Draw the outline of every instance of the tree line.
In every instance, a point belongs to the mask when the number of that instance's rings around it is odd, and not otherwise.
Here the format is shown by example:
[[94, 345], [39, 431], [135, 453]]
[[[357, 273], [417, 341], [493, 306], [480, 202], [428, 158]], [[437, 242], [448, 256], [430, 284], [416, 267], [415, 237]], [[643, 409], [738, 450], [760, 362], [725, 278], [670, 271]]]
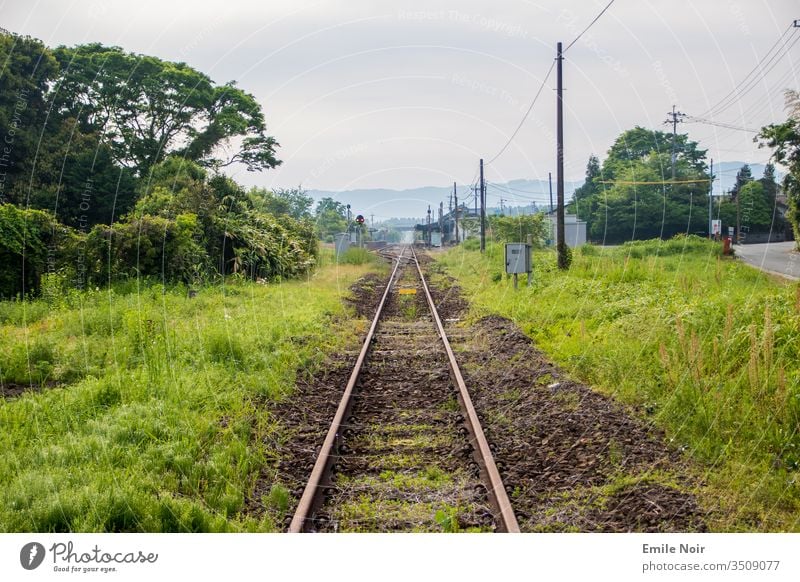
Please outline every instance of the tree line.
[[[576, 190], [567, 210], [587, 222], [587, 236], [593, 241], [611, 243], [654, 238], [669, 238], [677, 234], [708, 234], [708, 206], [712, 176], [706, 160], [706, 152], [684, 134], [674, 135], [637, 126], [624, 132], [615, 140], [603, 162], [593, 155], [588, 160], [584, 184]], [[774, 165], [768, 164], [761, 179], [755, 181], [747, 164], [739, 171], [734, 189], [713, 201], [712, 217], [721, 220], [723, 228], [737, 225], [737, 208], [747, 208], [747, 227], [756, 232], [783, 229], [782, 217], [775, 212], [778, 189]]]
[[[318, 231], [311, 200], [301, 189], [271, 191], [255, 188], [248, 191], [221, 172], [234, 163], [254, 172], [278, 167], [277, 140], [268, 134], [263, 110], [255, 97], [230, 82], [220, 85], [190, 66], [95, 43], [51, 49], [35, 38], [17, 35], [0, 29], [0, 298], [37, 292], [45, 275], [74, 287], [111, 282], [124, 277], [145, 276], [196, 284], [217, 276], [236, 273], [253, 278], [291, 277], [306, 271], [315, 264]], [[344, 218], [344, 210], [329, 200], [316, 209], [326, 228], [339, 228]]]

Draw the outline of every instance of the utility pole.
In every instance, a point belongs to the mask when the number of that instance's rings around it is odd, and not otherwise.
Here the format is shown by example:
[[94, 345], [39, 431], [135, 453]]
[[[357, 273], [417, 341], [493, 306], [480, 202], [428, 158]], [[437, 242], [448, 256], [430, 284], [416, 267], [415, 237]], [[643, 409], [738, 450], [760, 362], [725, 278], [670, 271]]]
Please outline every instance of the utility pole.
[[708, 212], [709, 240], [713, 239], [712, 238], [712, 211], [713, 189], [713, 157], [710, 161], [710, 178], [711, 178], [709, 191], [708, 196], [709, 200], [708, 205]]
[[480, 159], [480, 238], [481, 236], [480, 245], [480, 249], [483, 254], [485, 251], [485, 216], [486, 212], [485, 205], [485, 193], [484, 170], [484, 166], [483, 159]]
[[[676, 111], [676, 107], [674, 104], [671, 112], [666, 114], [672, 118], [667, 120], [663, 123], [671, 123], [673, 127], [671, 165], [671, 170], [672, 180], [674, 183], [676, 176], [676, 159], [677, 155], [676, 150], [676, 133], [677, 123], [682, 122], [682, 118], [686, 115]], [[673, 192], [674, 190], [674, 184], [673, 186]]]
[[454, 182], [453, 188], [453, 192], [455, 204], [455, 213], [454, 217], [455, 227], [455, 243], [458, 244], [459, 242], [458, 216], [459, 212], [458, 199], [457, 195], [456, 182]]
[[504, 198], [501, 197], [500, 199], [500, 203], [501, 215], [504, 215], [504, 202], [505, 202]]
[[444, 245], [443, 219], [443, 202], [440, 202], [439, 211], [439, 218], [440, 240], [440, 246], [443, 247]]
[[736, 229], [735, 238], [736, 244], [739, 244], [741, 239], [740, 230], [741, 227], [740, 222], [740, 198], [737, 192], [736, 197]]
[[371, 220], [370, 226], [373, 227], [374, 227], [374, 214], [370, 214]]
[[431, 244], [431, 209], [430, 205], [428, 205], [427, 214], [427, 243], [429, 247]]
[[557, 46], [557, 170], [557, 242], [558, 268], [563, 269], [568, 269], [568, 253], [565, 240], [564, 191], [564, 158], [563, 115], [563, 85], [562, 66], [563, 60], [562, 43], [558, 41]]

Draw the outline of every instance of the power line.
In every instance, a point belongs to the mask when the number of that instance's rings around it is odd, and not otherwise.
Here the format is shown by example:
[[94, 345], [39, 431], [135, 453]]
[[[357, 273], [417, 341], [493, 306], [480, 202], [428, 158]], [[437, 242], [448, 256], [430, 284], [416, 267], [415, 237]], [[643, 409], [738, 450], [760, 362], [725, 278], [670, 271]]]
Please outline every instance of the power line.
[[600, 184], [623, 185], [661, 185], [678, 184], [701, 183], [711, 182], [711, 179], [694, 179], [692, 180], [675, 180], [653, 181], [639, 181], [617, 180], [607, 180], [595, 181]]
[[608, 9], [614, 2], [616, 0], [611, 0], [600, 12], [580, 34], [571, 42], [570, 42], [562, 52], [562, 54], [569, 50], [569, 48], [575, 44], [599, 19]]
[[486, 162], [487, 165], [493, 162], [502, 155], [516, 136], [523, 125], [538, 99], [555, 66], [555, 62], [554, 60], [542, 81], [540, 86], [535, 95], [528, 108], [514, 131], [507, 141], [495, 156]]
[[[487, 165], [492, 163], [503, 154], [521, 129], [538, 99], [547, 81], [552, 73], [556, 63], [557, 62], [553, 61], [542, 81], [533, 99], [516, 128], [498, 153], [486, 162]], [[611, 0], [598, 14], [580, 34], [578, 34], [562, 53], [565, 52], [579, 40], [600, 18], [608, 9], [613, 4], [615, 0]]]
[[528, 190], [524, 190], [512, 187], [506, 184], [500, 184], [487, 181], [487, 183], [499, 188], [507, 190], [512, 191], [530, 194], [537, 194], [537, 192], [530, 191]]
[[685, 118], [688, 122], [698, 123], [715, 126], [738, 131], [742, 131], [752, 133], [758, 133], [759, 130], [752, 129], [723, 122], [718, 122], [694, 116], [686, 115]]
[[[793, 25], [789, 25], [756, 65], [731, 91], [711, 107], [701, 114], [704, 116], [711, 113], [721, 105], [728, 102], [732, 96], [737, 94], [742, 86], [752, 81], [753, 78], [758, 79], [758, 77], [750, 77], [761, 68], [765, 61], [771, 62], [778, 53], [773, 53], [774, 49], [778, 46], [789, 31], [793, 29]], [[733, 102], [737, 101], [734, 98]]]
[[797, 35], [791, 45], [775, 60], [774, 59], [777, 54], [766, 64], [772, 63], [771, 66], [762, 72], [760, 77], [755, 77], [749, 82], [747, 87], [739, 91], [736, 99], [731, 100], [721, 108], [716, 111], [713, 115], [718, 115], [734, 105], [746, 95], [759, 85], [759, 82], [763, 80], [769, 72], [773, 70], [790, 51], [799, 40], [800, 42], [800, 35]]

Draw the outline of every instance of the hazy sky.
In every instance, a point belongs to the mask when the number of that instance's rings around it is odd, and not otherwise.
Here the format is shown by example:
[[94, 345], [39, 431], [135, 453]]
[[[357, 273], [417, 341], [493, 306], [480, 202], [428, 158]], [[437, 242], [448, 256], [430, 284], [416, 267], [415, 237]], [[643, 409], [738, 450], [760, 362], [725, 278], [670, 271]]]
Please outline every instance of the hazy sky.
[[[281, 143], [279, 169], [259, 174], [237, 173], [236, 179], [247, 184], [333, 189], [376, 187], [397, 188], [471, 182], [480, 157], [491, 159], [514, 131], [552, 61], [557, 41], [571, 42], [608, 0], [378, 1], [229, 0], [221, 2], [157, 0], [122, 1], [0, 0], [0, 27], [40, 38], [50, 46], [98, 41], [170, 60], [181, 60], [210, 75], [218, 83], [234, 80], [262, 103], [272, 135]], [[580, 179], [589, 153], [602, 156], [618, 133], [635, 125], [667, 129], [662, 123], [673, 104], [686, 113], [700, 117], [740, 82], [800, 14], [798, 0], [617, 0], [601, 19], [568, 51], [564, 66], [567, 179]], [[553, 74], [524, 126], [505, 153], [485, 169], [489, 181], [545, 177], [555, 167], [555, 78]], [[785, 118], [781, 89], [798, 85], [799, 72], [792, 63], [800, 53], [800, 28], [783, 36], [788, 54], [735, 104], [713, 117], [718, 121], [753, 128]], [[753, 133], [686, 122], [679, 128], [701, 143], [716, 160], [765, 161], [770, 154], [752, 143]]]

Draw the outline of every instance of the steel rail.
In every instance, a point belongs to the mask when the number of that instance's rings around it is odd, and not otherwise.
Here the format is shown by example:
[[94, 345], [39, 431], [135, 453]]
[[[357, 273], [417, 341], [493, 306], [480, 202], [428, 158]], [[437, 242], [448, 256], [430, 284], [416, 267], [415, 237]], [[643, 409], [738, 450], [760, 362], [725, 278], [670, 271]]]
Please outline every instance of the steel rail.
[[438, 333], [444, 345], [447, 355], [452, 378], [457, 385], [463, 410], [466, 414], [467, 427], [473, 439], [479, 465], [490, 485], [489, 493], [490, 499], [495, 507], [499, 521], [500, 531], [511, 533], [519, 533], [520, 529], [505, 488], [496, 465], [459, 367], [431, 295], [416, 254], [412, 248], [412, 256], [420, 277], [430, 310], [437, 328]]
[[[475, 452], [474, 456], [485, 484], [489, 485], [487, 492], [496, 514], [499, 531], [516, 533], [520, 531], [508, 497], [453, 352], [446, 335], [415, 252], [411, 246], [411, 258], [416, 266], [437, 331], [444, 345], [452, 378], [459, 390], [459, 401], [466, 418], [466, 426]], [[352, 406], [352, 397], [359, 375], [367, 356], [385, 304], [406, 249], [405, 245], [399, 254], [350, 377], [335, 415], [319, 453], [288, 530], [291, 534], [307, 531], [310, 519], [321, 500], [318, 492], [329, 484], [330, 472], [341, 425]]]
[[288, 530], [291, 533], [300, 533], [305, 529], [309, 517], [314, 509], [317, 493], [332, 464], [332, 453], [338, 437], [341, 424], [352, 404], [352, 394], [362, 367], [367, 355], [384, 306], [401, 261], [405, 252], [404, 246], [398, 257], [358, 357], [335, 415], [319, 453]]

